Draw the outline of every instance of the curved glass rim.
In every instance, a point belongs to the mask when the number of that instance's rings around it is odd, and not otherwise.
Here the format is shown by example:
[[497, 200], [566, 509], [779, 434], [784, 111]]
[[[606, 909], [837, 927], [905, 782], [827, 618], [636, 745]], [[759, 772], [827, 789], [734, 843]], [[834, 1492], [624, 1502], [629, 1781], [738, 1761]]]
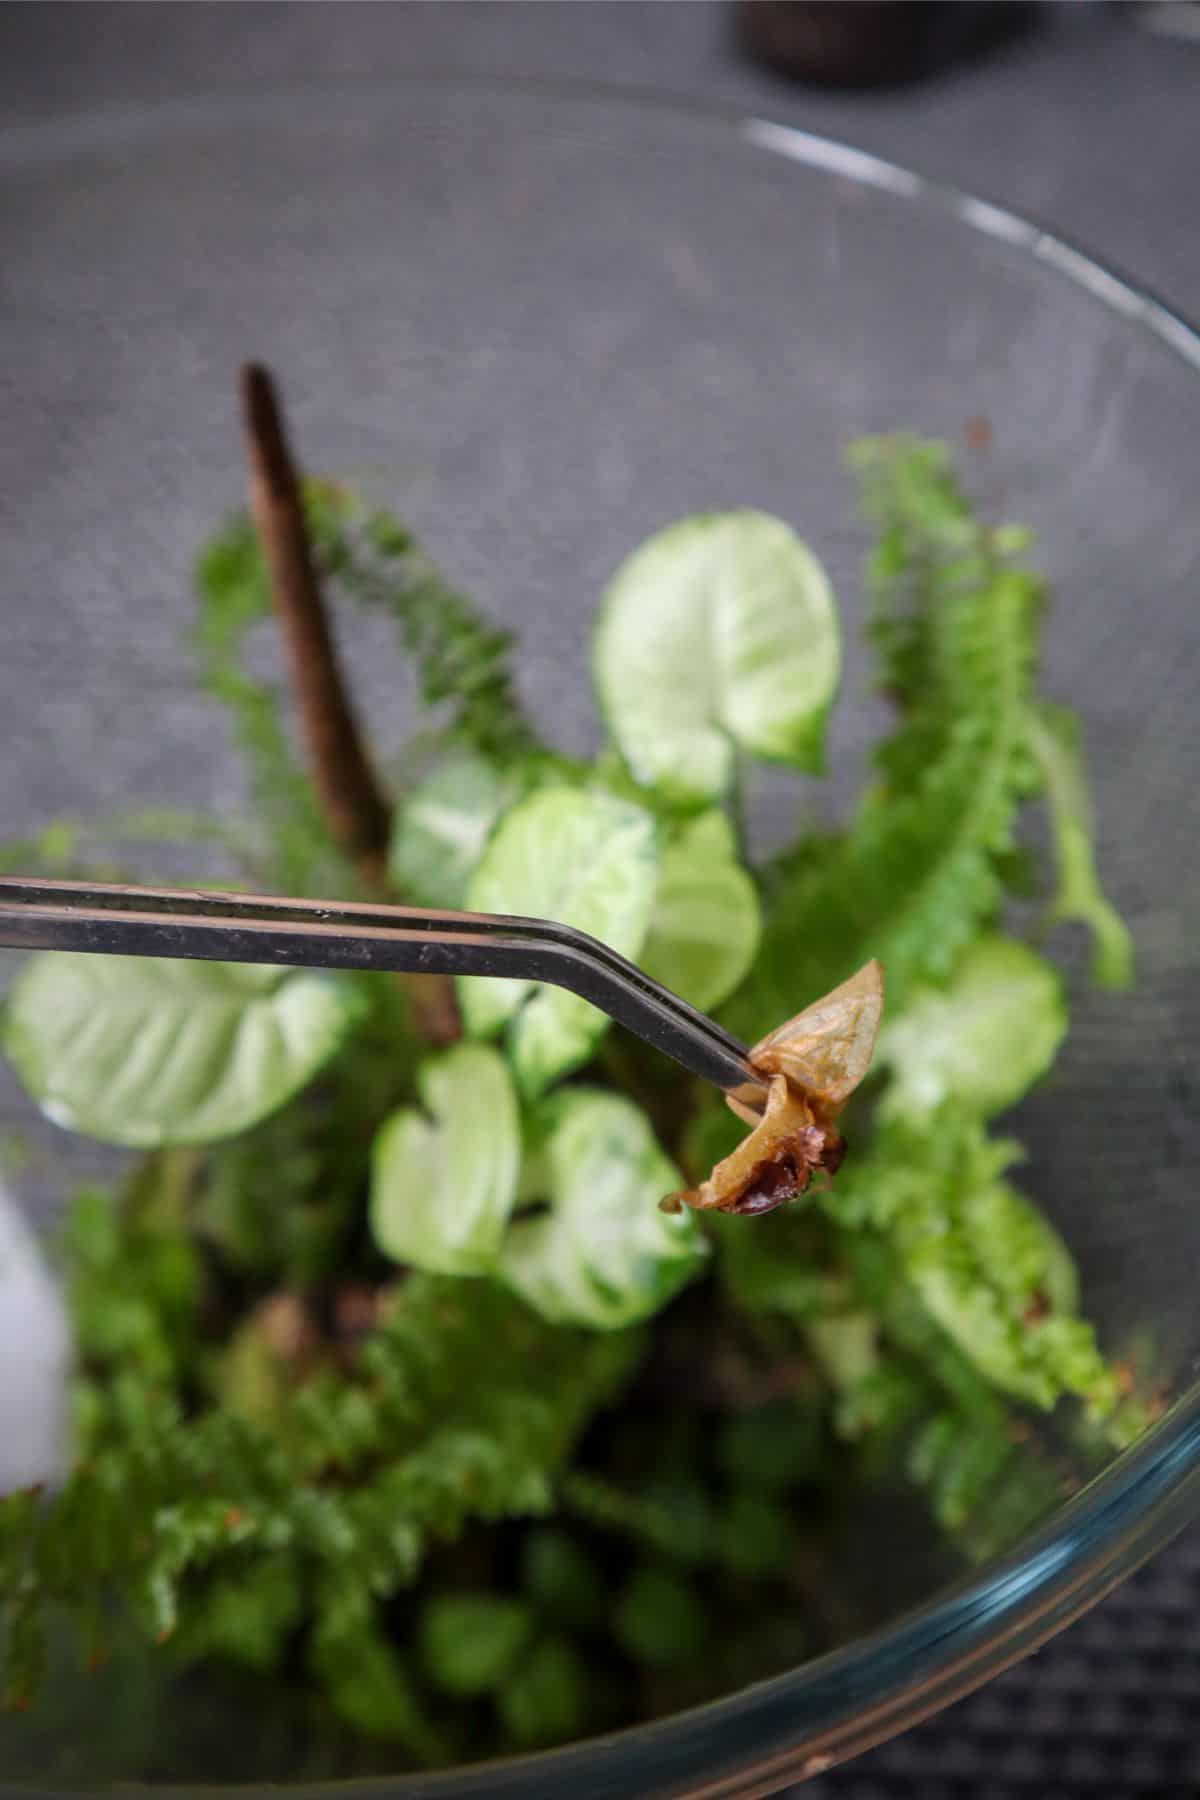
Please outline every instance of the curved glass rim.
[[[1200, 1514], [1200, 1383], [1195, 1383], [1147, 1434], [1025, 1537], [1017, 1548], [865, 1636], [789, 1671], [702, 1706], [542, 1753], [457, 1766], [453, 1770], [327, 1782], [271, 1784], [269, 1791], [302, 1794], [309, 1800], [546, 1800], [576, 1787], [599, 1800], [627, 1795], [634, 1770], [639, 1795], [686, 1793], [698, 1800], [768, 1794], [853, 1756], [951, 1703], [1033, 1650], [1079, 1616]], [[521, 77], [437, 68], [321, 79], [264, 90], [247, 87], [124, 107], [53, 115], [0, 130], [0, 172], [119, 145], [159, 129], [207, 126], [303, 96], [384, 93], [400, 88], [480, 89], [509, 98], [591, 104], [709, 126], [787, 159], [952, 215], [965, 227], [1021, 249], [1124, 318], [1148, 331], [1192, 369], [1200, 373], [1200, 329], [1145, 287], [1033, 219], [830, 137], [756, 115], [743, 106], [710, 102], [673, 92], [579, 80]], [[261, 1784], [121, 1784], [131, 1792], [230, 1800], [268, 1792]], [[0, 1800], [86, 1799], [88, 1790], [17, 1786], [0, 1781]]]

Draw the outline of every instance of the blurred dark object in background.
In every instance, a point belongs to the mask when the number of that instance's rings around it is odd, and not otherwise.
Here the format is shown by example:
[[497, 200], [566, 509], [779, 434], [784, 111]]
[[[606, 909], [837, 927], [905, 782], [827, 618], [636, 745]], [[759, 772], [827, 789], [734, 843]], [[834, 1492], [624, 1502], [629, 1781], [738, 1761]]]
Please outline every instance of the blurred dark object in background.
[[1136, 24], [1157, 35], [1180, 38], [1200, 42], [1200, 0], [1130, 0], [1127, 9]]
[[758, 63], [789, 79], [842, 87], [884, 86], [930, 76], [966, 57], [977, 55], [1030, 26], [1039, 8], [1020, 0], [737, 0], [737, 29], [742, 48]]

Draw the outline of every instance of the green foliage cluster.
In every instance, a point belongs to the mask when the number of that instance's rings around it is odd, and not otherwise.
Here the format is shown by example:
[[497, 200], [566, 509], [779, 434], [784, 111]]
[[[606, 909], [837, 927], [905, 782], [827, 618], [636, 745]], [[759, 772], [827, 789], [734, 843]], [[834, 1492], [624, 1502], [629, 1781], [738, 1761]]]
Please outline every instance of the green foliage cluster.
[[[43, 1509], [32, 1494], [15, 1495], [0, 1512], [8, 1619], [8, 1686], [12, 1700], [32, 1692], [44, 1653], [46, 1602], [92, 1599], [98, 1610], [88, 1623], [91, 1654], [102, 1653], [106, 1626], [100, 1602], [111, 1587], [125, 1595], [148, 1633], [188, 1657], [220, 1653], [259, 1670], [298, 1655], [328, 1684], [341, 1711], [365, 1730], [382, 1729], [425, 1758], [437, 1742], [410, 1687], [404, 1657], [386, 1637], [383, 1611], [418, 1575], [430, 1548], [456, 1539], [469, 1522], [545, 1514], [553, 1504], [556, 1479], [593, 1412], [617, 1393], [640, 1353], [637, 1334], [583, 1334], [551, 1326], [497, 1288], [415, 1275], [375, 1299], [379, 1322], [334, 1365], [310, 1348], [299, 1302], [269, 1301], [250, 1312], [228, 1346], [212, 1339], [200, 1245], [181, 1231], [169, 1195], [148, 1193], [145, 1179], [121, 1216], [105, 1192], [83, 1194], [70, 1215], [69, 1242], [80, 1369], [74, 1398], [81, 1460], [52, 1506]], [[169, 1163], [156, 1176], [159, 1189], [172, 1180]]]
[[[1042, 788], [1047, 724], [1036, 691], [1038, 632], [1047, 599], [1044, 581], [1022, 564], [1028, 534], [978, 524], [955, 480], [944, 446], [901, 439], [866, 439], [852, 453], [868, 512], [880, 533], [867, 570], [873, 609], [870, 633], [881, 667], [881, 687], [897, 706], [897, 726], [875, 751], [876, 778], [847, 832], [805, 840], [778, 859], [772, 872], [770, 917], [755, 971], [734, 1012], [751, 1037], [769, 1028], [778, 1013], [778, 994], [790, 981], [802, 992], [816, 991], [877, 955], [886, 969], [889, 1016], [902, 1012], [919, 983], [945, 981], [974, 937], [997, 918], [1007, 891], [1024, 870], [1013, 833], [1023, 802]], [[1056, 786], [1053, 809], [1061, 864], [1065, 841], [1069, 884], [1056, 903], [1056, 916], [1103, 922], [1097, 974], [1111, 986], [1129, 978], [1128, 940], [1069, 848], [1076, 834], [1090, 844], [1083, 792], [1067, 781]]]
[[[1026, 804], [1046, 801], [1057, 868], [1041, 921], [1090, 927], [1096, 979], [1119, 986], [1132, 972], [1128, 933], [1098, 886], [1077, 727], [1037, 691], [1038, 630], [1048, 599], [1021, 531], [976, 520], [942, 446], [904, 437], [866, 440], [851, 455], [877, 541], [869, 563], [870, 635], [896, 716], [853, 817], [750, 868], [740, 847], [739, 792], [754, 757], [817, 771], [841, 659], [836, 608], [820, 564], [784, 523], [751, 511], [687, 520], [662, 532], [617, 571], [597, 629], [596, 679], [612, 743], [586, 767], [543, 745], [518, 702], [508, 640], [445, 582], [399, 521], [328, 481], [306, 487], [309, 528], [329, 593], [392, 618], [427, 714], [396, 801], [390, 872], [401, 899], [552, 916], [595, 933], [751, 1039], [876, 955], [886, 965], [887, 1011], [875, 1077], [848, 1125], [853, 1154], [832, 1189], [761, 1221], [662, 1214], [655, 1201], [733, 1147], [737, 1122], [575, 997], [527, 982], [461, 983], [465, 1041], [433, 1051], [388, 979], [35, 958], [4, 1009], [3, 1047], [51, 1117], [151, 1153], [122, 1193], [80, 1196], [65, 1241], [79, 1356], [75, 1401], [79, 1460], [60, 1492], [0, 1500], [3, 1688], [19, 1704], [33, 1694], [57, 1609], [76, 1614], [88, 1654], [102, 1654], [121, 1605], [179, 1666], [224, 1662], [309, 1687], [346, 1724], [421, 1763], [551, 1742], [696, 1699], [798, 1659], [831, 1630], [813, 1543], [857, 1483], [910, 1481], [964, 1552], [987, 1556], [1052, 1505], [1070, 1471], [1036, 1424], [1075, 1401], [1097, 1446], [1128, 1442], [1148, 1416], [1082, 1316], [1069, 1251], [1009, 1175], [1019, 1147], [990, 1127], [1050, 1066], [1068, 1024], [1064, 984], [1036, 947], [1011, 933], [1005, 901], [1037, 880], [1016, 834]], [[248, 636], [270, 611], [265, 572], [250, 522], [238, 516], [203, 551], [196, 644], [204, 686], [227, 707], [251, 773], [250, 825], [136, 815], [112, 828], [58, 824], [5, 859], [74, 872], [111, 846], [186, 840], [217, 847], [245, 880], [303, 894], [354, 892], [293, 749], [279, 694], [247, 669]]]
[[[339, 484], [314, 479], [305, 486], [307, 522], [316, 560], [335, 598], [344, 598], [394, 621], [403, 652], [412, 660], [424, 706], [444, 711], [436, 738], [442, 746], [459, 745], [506, 765], [533, 758], [541, 746], [520, 705], [510, 665], [511, 639], [491, 625], [448, 583], [392, 513], [366, 504]], [[203, 687], [230, 712], [237, 744], [248, 762], [254, 818], [262, 839], [265, 876], [287, 893], [348, 893], [354, 878], [331, 846], [309, 781], [296, 760], [277, 687], [248, 671], [245, 654], [251, 632], [271, 615], [267, 575], [254, 529], [245, 514], [237, 514], [212, 538], [197, 560], [200, 613], [194, 637]]]

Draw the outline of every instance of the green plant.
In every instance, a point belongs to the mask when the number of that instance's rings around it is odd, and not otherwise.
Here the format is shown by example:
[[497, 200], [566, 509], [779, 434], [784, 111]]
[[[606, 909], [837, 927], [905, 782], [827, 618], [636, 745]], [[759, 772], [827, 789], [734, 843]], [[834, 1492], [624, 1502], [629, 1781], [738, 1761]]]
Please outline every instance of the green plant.
[[[612, 743], [589, 765], [547, 749], [518, 705], [507, 640], [450, 589], [399, 522], [330, 481], [295, 487], [268, 417], [272, 509], [230, 520], [199, 558], [201, 680], [226, 707], [251, 769], [252, 818], [244, 827], [161, 819], [162, 837], [219, 843], [243, 879], [314, 894], [363, 887], [429, 903], [551, 915], [592, 931], [751, 1038], [876, 955], [885, 964], [889, 1002], [874, 1081], [847, 1125], [852, 1156], [835, 1183], [765, 1220], [663, 1214], [655, 1202], [728, 1151], [740, 1128], [718, 1103], [573, 996], [525, 982], [461, 982], [457, 995], [376, 978], [64, 956], [33, 958], [4, 1007], [3, 1046], [26, 1086], [56, 1122], [150, 1153], [120, 1191], [79, 1197], [64, 1242], [78, 1344], [76, 1469], [50, 1501], [22, 1493], [0, 1503], [5, 1690], [16, 1705], [32, 1698], [58, 1608], [79, 1618], [88, 1655], [102, 1656], [118, 1604], [181, 1666], [221, 1660], [311, 1686], [345, 1722], [425, 1765], [489, 1748], [539, 1745], [762, 1674], [818, 1636], [808, 1543], [830, 1495], [874, 1468], [904, 1465], [966, 1551], [983, 1555], [1047, 1506], [1063, 1472], [1019, 1444], [1025, 1417], [1081, 1400], [1095, 1431], [1124, 1442], [1146, 1417], [1082, 1316], [1068, 1250], [1006, 1173], [1019, 1152], [988, 1123], [1045, 1073], [1068, 1026], [1064, 982], [1006, 922], [1005, 901], [1025, 871], [1014, 830], [1027, 803], [1047, 800], [1059, 871], [1046, 916], [1091, 925], [1100, 981], [1130, 978], [1129, 936], [1097, 886], [1076, 728], [1037, 692], [1037, 631], [1047, 598], [1020, 531], [975, 520], [942, 446], [904, 437], [868, 440], [851, 453], [877, 539], [869, 567], [873, 642], [896, 717], [859, 807], [840, 831], [809, 834], [755, 866], [740, 843], [739, 790], [755, 757], [817, 772], [840, 663], [836, 606], [819, 563], [783, 522], [749, 511], [682, 521], [636, 552], [615, 577], [600, 618], [595, 671]], [[329, 647], [310, 631], [316, 578], [328, 594], [393, 617], [426, 711], [399, 792], [377, 790]], [[313, 781], [303, 774], [273, 688], [245, 673], [245, 638], [275, 606], [313, 691], [339, 692], [336, 742], [305, 718]], [[64, 869], [124, 834], [62, 823], [9, 855]], [[292, 592], [271, 535], [282, 505], [312, 564]], [[674, 1398], [666, 1418], [653, 1393], [661, 1374]]]

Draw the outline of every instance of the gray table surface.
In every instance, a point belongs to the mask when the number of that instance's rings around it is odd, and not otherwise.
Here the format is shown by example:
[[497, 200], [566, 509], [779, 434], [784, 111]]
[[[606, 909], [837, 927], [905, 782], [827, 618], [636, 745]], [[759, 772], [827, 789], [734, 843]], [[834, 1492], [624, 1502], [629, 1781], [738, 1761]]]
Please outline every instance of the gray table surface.
[[0, 118], [6, 123], [217, 88], [397, 69], [448, 66], [499, 73], [581, 77], [739, 102], [856, 143], [1055, 223], [1102, 257], [1126, 269], [1184, 309], [1200, 310], [1200, 262], [1196, 178], [1200, 46], [1132, 28], [1122, 7], [1097, 0], [1041, 6], [1028, 36], [929, 85], [859, 95], [790, 87], [748, 66], [736, 53], [725, 3], [564, 0], [441, 4], [276, 4], [112, 5], [8, 4], [0, 7]]
[[[1135, 29], [1121, 7], [1098, 3], [1044, 5], [1028, 35], [927, 85], [861, 95], [791, 88], [748, 66], [736, 53], [726, 5], [603, 0], [387, 5], [338, 4], [0, 5], [0, 127], [36, 123], [52, 116], [248, 85], [436, 66], [516, 74], [579, 77], [739, 103], [848, 140], [1050, 222], [1187, 313], [1200, 314], [1200, 45]], [[1193, 1533], [1053, 1646], [950, 1712], [804, 1789], [815, 1800], [883, 1800], [883, 1796], [981, 1800], [1200, 1793], [1200, 1599], [1200, 1539]], [[30, 774], [7, 748], [2, 824]]]

